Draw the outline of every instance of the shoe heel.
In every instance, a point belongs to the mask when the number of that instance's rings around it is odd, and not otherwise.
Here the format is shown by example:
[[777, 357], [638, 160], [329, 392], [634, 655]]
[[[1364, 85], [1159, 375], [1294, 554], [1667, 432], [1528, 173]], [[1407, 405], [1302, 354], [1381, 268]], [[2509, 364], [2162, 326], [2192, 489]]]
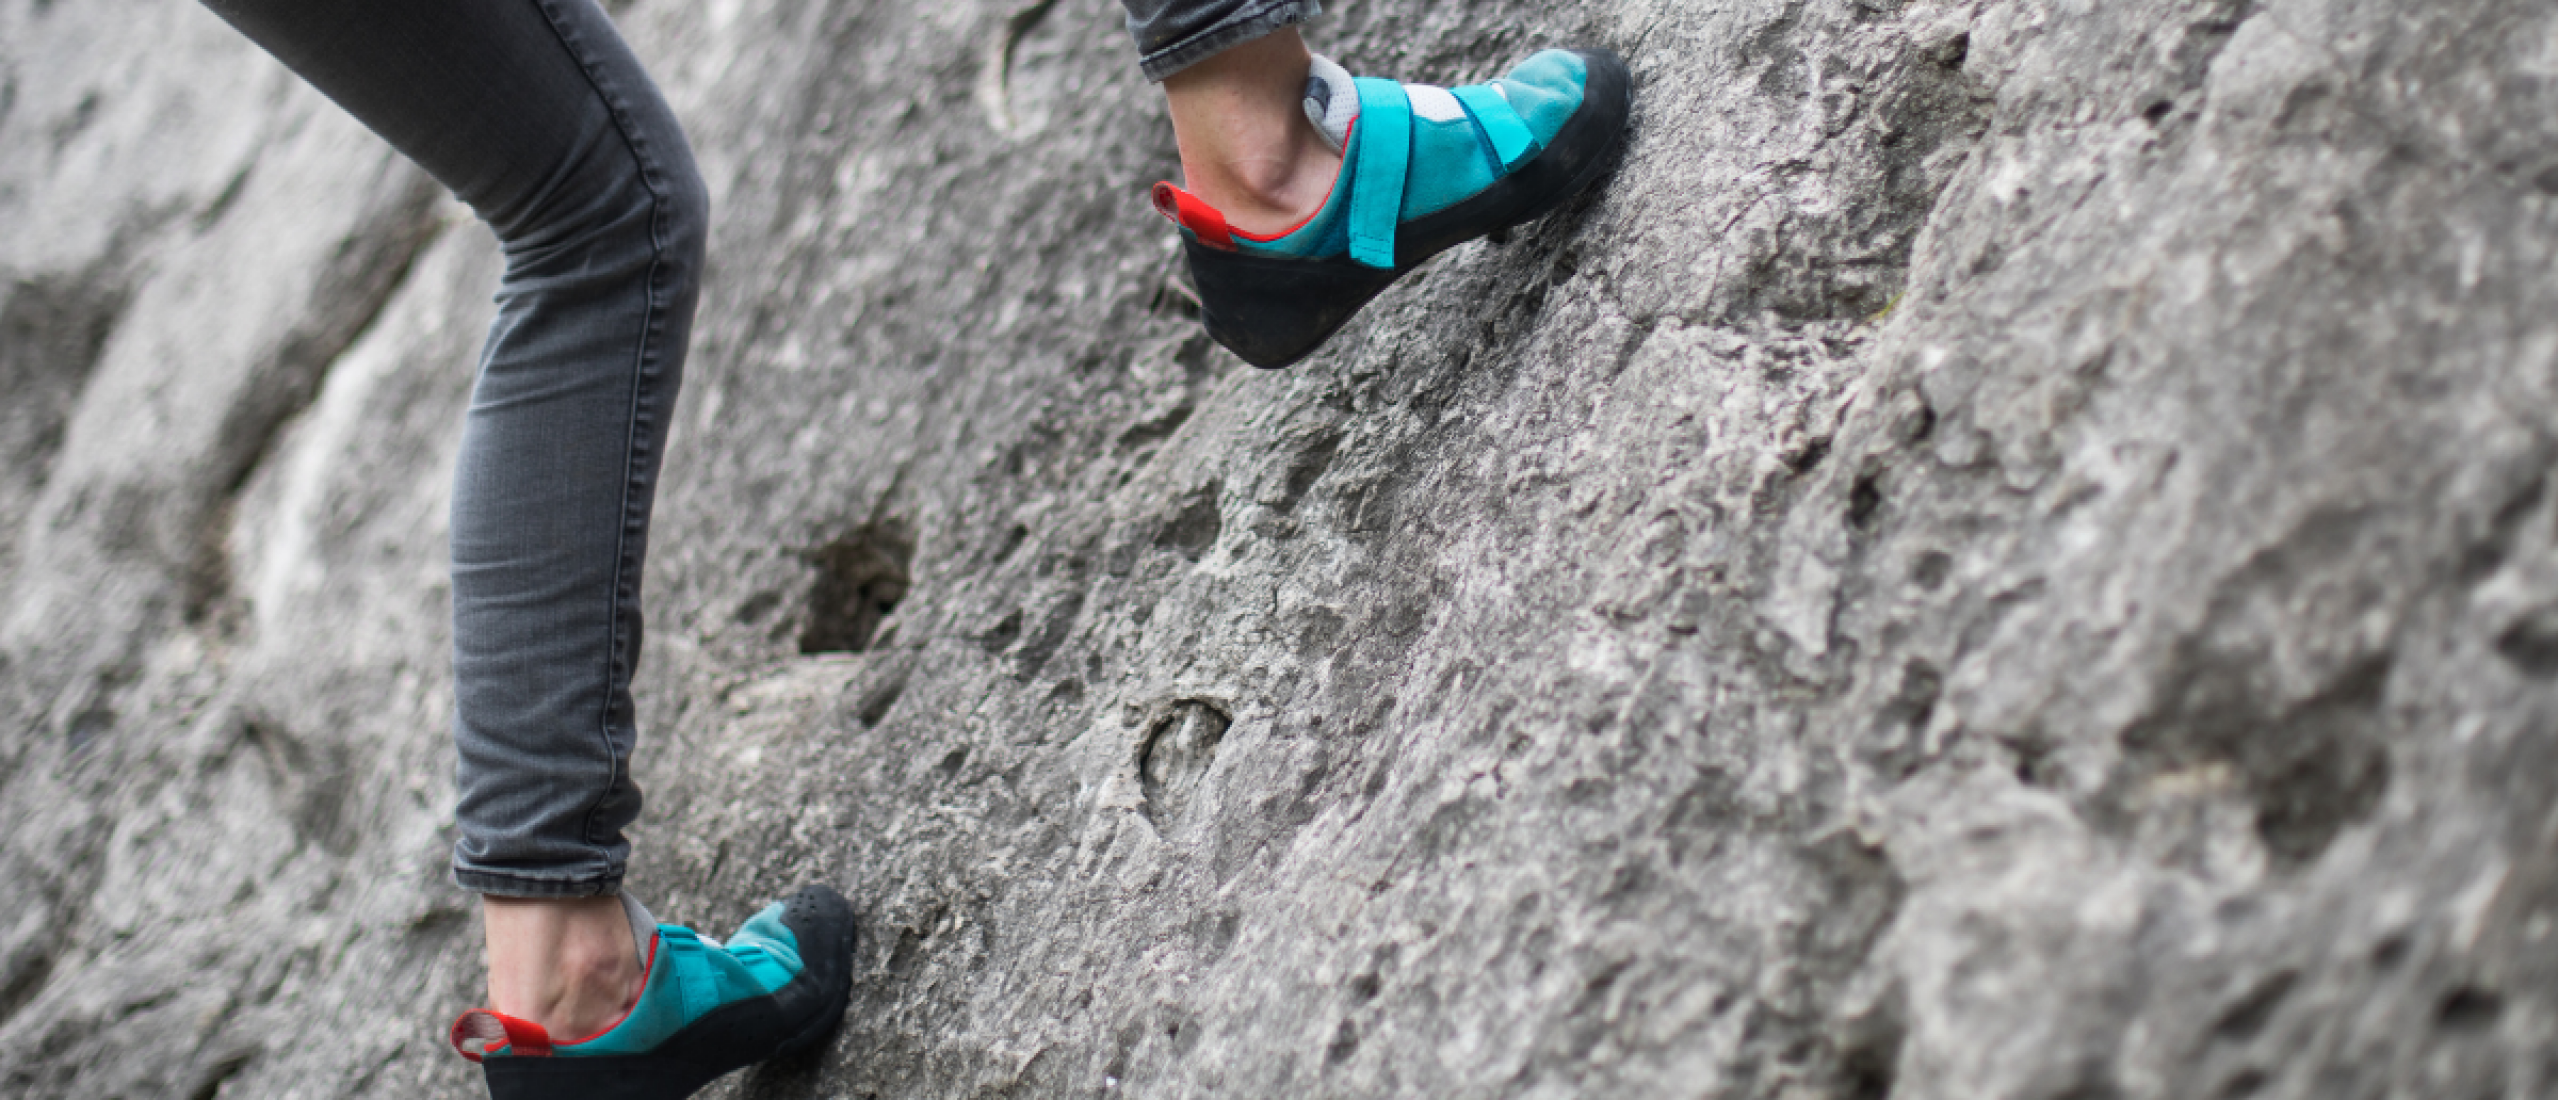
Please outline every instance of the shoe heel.
[[484, 1065], [486, 1085], [492, 1100], [647, 1100], [686, 1100], [721, 1075], [704, 1067], [675, 1060], [642, 1055], [604, 1058], [542, 1058], [492, 1059]]
[[1202, 320], [1211, 337], [1254, 366], [1271, 369], [1288, 366], [1310, 354], [1403, 272], [1370, 268], [1344, 258], [1319, 261], [1267, 258], [1209, 248], [1185, 237], [1185, 250], [1202, 306]]

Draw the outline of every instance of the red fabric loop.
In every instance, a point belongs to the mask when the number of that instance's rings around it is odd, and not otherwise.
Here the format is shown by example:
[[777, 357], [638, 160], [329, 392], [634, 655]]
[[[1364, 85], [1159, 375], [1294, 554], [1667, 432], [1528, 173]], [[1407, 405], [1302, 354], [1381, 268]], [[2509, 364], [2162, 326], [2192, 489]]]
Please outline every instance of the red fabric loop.
[[1153, 204], [1159, 213], [1191, 232], [1205, 245], [1227, 251], [1236, 251], [1231, 229], [1222, 213], [1194, 195], [1167, 182], [1158, 182], [1153, 189]]
[[[481, 1062], [485, 1054], [498, 1052], [501, 1040], [507, 1055], [521, 1057], [548, 1057], [553, 1053], [552, 1044], [546, 1030], [536, 1024], [484, 1009], [472, 1009], [461, 1014], [454, 1022], [449, 1033], [449, 1040], [456, 1051], [470, 1061]], [[482, 1045], [476, 1053], [464, 1044], [475, 1039]]]

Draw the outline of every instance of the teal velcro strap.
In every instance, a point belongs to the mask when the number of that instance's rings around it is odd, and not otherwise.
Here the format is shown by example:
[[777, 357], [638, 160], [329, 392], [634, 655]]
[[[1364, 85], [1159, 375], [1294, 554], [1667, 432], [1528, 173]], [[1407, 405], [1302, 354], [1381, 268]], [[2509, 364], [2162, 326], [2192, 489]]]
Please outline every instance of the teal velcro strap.
[[1491, 141], [1503, 171], [1508, 171], [1537, 149], [1537, 142], [1532, 132], [1507, 98], [1491, 87], [1484, 85], [1467, 85], [1452, 89], [1453, 94], [1473, 117]]
[[[684, 1021], [688, 1024], [717, 1006], [719, 1001], [718, 979], [711, 962], [704, 956], [708, 950], [690, 930], [674, 926], [661, 926], [661, 938], [668, 941], [660, 948], [675, 947], [672, 957]], [[679, 938], [668, 933], [683, 933]]]
[[1376, 78], [1358, 78], [1354, 82], [1360, 101], [1352, 193], [1349, 211], [1349, 254], [1356, 262], [1372, 267], [1391, 270], [1395, 265], [1395, 231], [1400, 217], [1411, 152], [1412, 115], [1409, 99], [1398, 81]]

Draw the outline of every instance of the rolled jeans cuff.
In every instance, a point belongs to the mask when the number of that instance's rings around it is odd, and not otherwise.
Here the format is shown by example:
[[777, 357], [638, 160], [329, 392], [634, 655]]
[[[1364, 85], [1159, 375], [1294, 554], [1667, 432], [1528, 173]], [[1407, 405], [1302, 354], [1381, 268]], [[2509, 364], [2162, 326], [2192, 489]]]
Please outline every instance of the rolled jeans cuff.
[[530, 876], [519, 874], [465, 869], [457, 866], [452, 869], [453, 882], [462, 889], [479, 894], [518, 898], [561, 898], [617, 895], [622, 887], [623, 875], [619, 868], [601, 875], [563, 876]]
[[1321, 14], [1320, 0], [1273, 0], [1267, 3], [1245, 5], [1228, 18], [1161, 49], [1141, 56], [1140, 66], [1143, 77], [1154, 83], [1227, 49], [1272, 33], [1282, 27], [1306, 23]]

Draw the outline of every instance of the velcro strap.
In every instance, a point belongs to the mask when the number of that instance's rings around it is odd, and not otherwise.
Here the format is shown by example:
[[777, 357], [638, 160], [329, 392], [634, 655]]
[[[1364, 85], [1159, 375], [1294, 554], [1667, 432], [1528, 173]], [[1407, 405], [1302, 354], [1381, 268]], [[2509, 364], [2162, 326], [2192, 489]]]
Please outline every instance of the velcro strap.
[[1354, 126], [1355, 167], [1349, 215], [1350, 256], [1357, 262], [1374, 268], [1391, 269], [1395, 266], [1395, 233], [1400, 217], [1411, 152], [1412, 120], [1408, 97], [1399, 82], [1377, 78], [1358, 78], [1354, 83], [1359, 95], [1361, 112]]
[[672, 961], [684, 1020], [690, 1022], [718, 1006], [719, 999], [717, 978], [714, 965], [707, 956], [709, 952], [694, 933], [679, 926], [660, 926], [661, 954], [669, 947], [675, 948], [670, 956], [660, 958], [660, 963]]
[[472, 1009], [461, 1014], [453, 1023], [448, 1037], [455, 1050], [470, 1061], [481, 1062], [484, 1055], [501, 1053], [518, 1057], [549, 1057], [553, 1052], [551, 1041], [545, 1029], [534, 1023], [484, 1009]]
[[1506, 97], [1491, 87], [1484, 85], [1468, 85], [1453, 89], [1453, 94], [1474, 118], [1491, 142], [1504, 172], [1517, 166], [1523, 159], [1537, 150], [1537, 142], [1531, 130]]

